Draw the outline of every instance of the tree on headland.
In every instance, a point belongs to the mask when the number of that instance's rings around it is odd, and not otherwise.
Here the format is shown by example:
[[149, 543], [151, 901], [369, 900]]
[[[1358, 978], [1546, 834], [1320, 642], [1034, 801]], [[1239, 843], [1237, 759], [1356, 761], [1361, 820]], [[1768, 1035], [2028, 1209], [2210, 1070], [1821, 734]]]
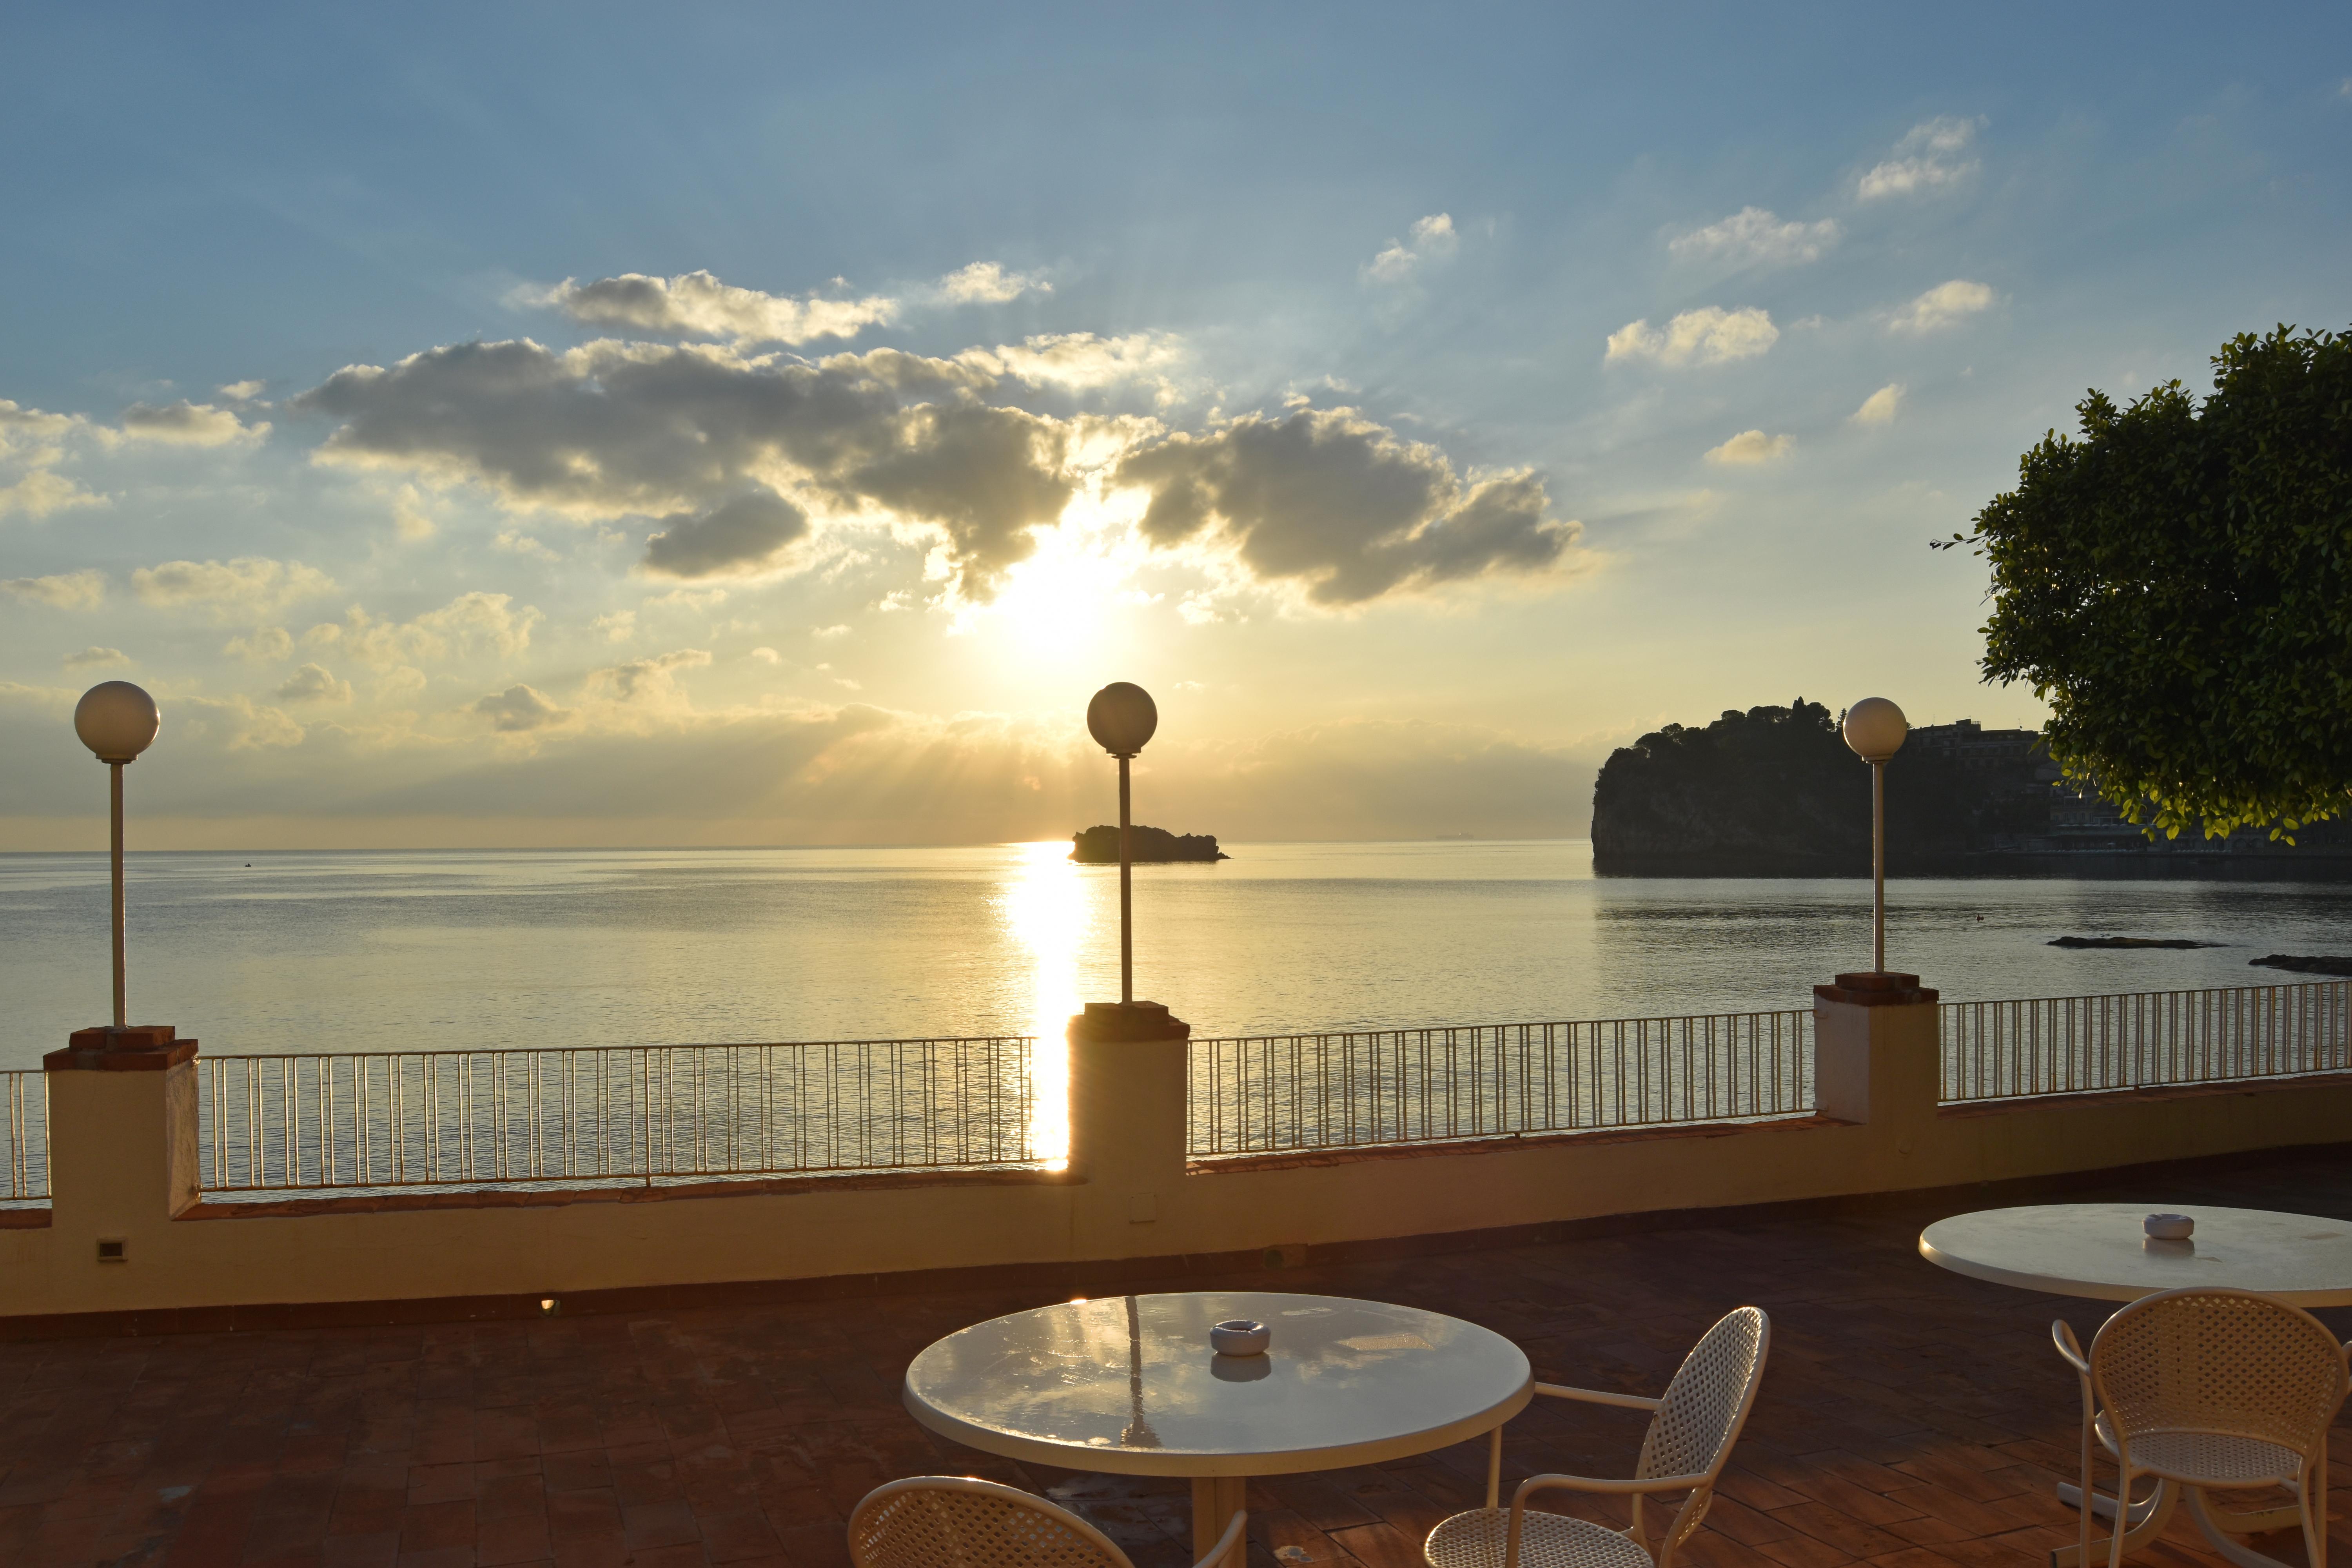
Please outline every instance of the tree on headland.
[[1970, 544], [1990, 562], [1993, 606], [1981, 666], [1988, 681], [2028, 680], [2052, 710], [2044, 744], [2070, 778], [2095, 788], [2152, 835], [2198, 827], [2217, 837], [2242, 825], [2271, 826], [2275, 838], [2352, 806], [2352, 337], [2280, 327], [2267, 335], [2240, 334], [2214, 356], [2214, 391], [2200, 403], [2176, 380], [2122, 407], [2095, 389], [2078, 405], [2080, 439], [2051, 433], [2021, 459], [2019, 485], [1982, 509], [1972, 531], [1937, 545]]

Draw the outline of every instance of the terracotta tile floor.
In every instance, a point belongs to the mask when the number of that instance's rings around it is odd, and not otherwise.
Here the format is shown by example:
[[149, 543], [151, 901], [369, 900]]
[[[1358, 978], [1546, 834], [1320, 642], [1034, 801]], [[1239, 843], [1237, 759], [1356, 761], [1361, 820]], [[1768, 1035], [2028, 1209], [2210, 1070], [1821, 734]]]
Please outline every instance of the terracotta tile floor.
[[[1055, 1294], [978, 1293], [503, 1323], [0, 1344], [0, 1564], [568, 1565], [843, 1564], [845, 1513], [876, 1483], [909, 1473], [977, 1473], [1049, 1492], [1095, 1519], [1146, 1568], [1184, 1568], [1190, 1500], [1184, 1487], [1030, 1469], [934, 1440], [899, 1410], [896, 1384], [908, 1357], [940, 1333]], [[1543, 1378], [1654, 1393], [1693, 1338], [1724, 1309], [1752, 1300], [1774, 1316], [1775, 1355], [1758, 1409], [1708, 1522], [1686, 1553], [1696, 1568], [1827, 1568], [1858, 1560], [1890, 1568], [2035, 1568], [2073, 1527], [2049, 1487], [2072, 1463], [2074, 1385], [2045, 1340], [2058, 1312], [2088, 1332], [2100, 1309], [1957, 1279], [1915, 1256], [1915, 1235], [1951, 1205], [1244, 1276], [1216, 1283], [1356, 1295], [1424, 1305], [1485, 1323], [1524, 1345]], [[1444, 1514], [1478, 1499], [1482, 1444], [1371, 1468], [1272, 1480], [1252, 1486], [1251, 1568], [1418, 1568], [1418, 1541]], [[2352, 1217], [2352, 1163], [2304, 1158], [2068, 1195], [2287, 1208]], [[1629, 1474], [1640, 1416], [1546, 1401], [1509, 1429], [1507, 1468]], [[2139, 1562], [2217, 1563], [2183, 1517]], [[2299, 1564], [2299, 1543], [2268, 1537], [2262, 1547]], [[2326, 1313], [2339, 1335], [2352, 1331], [2352, 1313]]]

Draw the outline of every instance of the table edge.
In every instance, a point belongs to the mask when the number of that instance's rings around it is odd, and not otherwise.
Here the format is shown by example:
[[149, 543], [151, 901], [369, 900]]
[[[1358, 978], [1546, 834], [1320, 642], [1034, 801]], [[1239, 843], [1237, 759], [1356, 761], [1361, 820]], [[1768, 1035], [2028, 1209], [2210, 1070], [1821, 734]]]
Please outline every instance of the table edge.
[[1330, 1447], [1236, 1454], [1112, 1449], [1013, 1435], [976, 1426], [924, 1403], [902, 1375], [900, 1402], [918, 1423], [940, 1436], [989, 1454], [1087, 1473], [1205, 1478], [1285, 1475], [1343, 1468], [1430, 1452], [1482, 1435], [1510, 1420], [1532, 1403], [1536, 1383], [1530, 1363], [1526, 1381], [1509, 1395], [1483, 1410], [1422, 1431]]
[[[2041, 1293], [2101, 1300], [2128, 1302], [2171, 1289], [2189, 1287], [2162, 1285], [2138, 1286], [2066, 1279], [2011, 1269], [1948, 1253], [1935, 1246], [1928, 1238], [1924, 1227], [1916, 1243], [1919, 1255], [1930, 1263], [1957, 1274]], [[2352, 1305], [2352, 1286], [2267, 1290], [2257, 1293], [2305, 1309]]]

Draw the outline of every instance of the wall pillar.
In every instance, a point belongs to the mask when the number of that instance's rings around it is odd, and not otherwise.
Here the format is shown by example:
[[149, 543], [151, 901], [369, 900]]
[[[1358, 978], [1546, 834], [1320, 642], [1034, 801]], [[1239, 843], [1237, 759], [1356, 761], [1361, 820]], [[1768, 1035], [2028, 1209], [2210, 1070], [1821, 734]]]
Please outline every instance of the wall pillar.
[[1872, 1169], [1862, 1173], [1887, 1191], [1918, 1184], [1906, 1179], [1905, 1168], [1936, 1129], [1941, 1085], [1938, 991], [1920, 986], [1916, 974], [1863, 972], [1839, 974], [1835, 984], [1815, 986], [1816, 1107], [1820, 1115], [1870, 1128], [1861, 1158]]
[[152, 1295], [130, 1284], [130, 1276], [152, 1270], [169, 1249], [157, 1245], [173, 1218], [194, 1205], [199, 1197], [196, 1040], [177, 1038], [172, 1025], [76, 1030], [68, 1047], [44, 1057], [48, 1116], [52, 1223], [63, 1268], [121, 1272], [126, 1294]]
[[1148, 1256], [1171, 1249], [1159, 1240], [1160, 1214], [1176, 1204], [1187, 1161], [1186, 1104], [1189, 1026], [1160, 1004], [1139, 1001], [1130, 1005], [1092, 1004], [1070, 1020], [1070, 1170], [1081, 1185], [1073, 1190], [1073, 1258], [1095, 1258]]

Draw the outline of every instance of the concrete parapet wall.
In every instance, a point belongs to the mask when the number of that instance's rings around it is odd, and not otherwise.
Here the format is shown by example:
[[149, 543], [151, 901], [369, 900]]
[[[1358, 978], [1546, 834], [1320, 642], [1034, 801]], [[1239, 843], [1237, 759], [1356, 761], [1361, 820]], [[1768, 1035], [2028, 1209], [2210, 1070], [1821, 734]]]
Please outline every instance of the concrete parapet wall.
[[[2342, 1140], [2352, 1126], [2352, 1079], [2327, 1079], [1942, 1109], [1937, 1102], [1937, 1011], [1932, 1004], [1863, 1006], [1818, 1002], [1820, 1105], [1841, 1113], [1763, 1124], [1702, 1124], [1442, 1146], [1183, 1162], [1182, 1042], [1084, 1043], [1073, 1063], [1071, 1171], [824, 1178], [700, 1187], [333, 1198], [257, 1205], [194, 1202], [193, 1068], [182, 1061], [153, 1071], [52, 1070], [49, 1087], [55, 1200], [47, 1226], [0, 1227], [0, 1317], [566, 1293], [1213, 1254], [1522, 1226], [1589, 1218], [1959, 1185]], [[120, 1260], [100, 1260], [100, 1242], [119, 1243]]]

